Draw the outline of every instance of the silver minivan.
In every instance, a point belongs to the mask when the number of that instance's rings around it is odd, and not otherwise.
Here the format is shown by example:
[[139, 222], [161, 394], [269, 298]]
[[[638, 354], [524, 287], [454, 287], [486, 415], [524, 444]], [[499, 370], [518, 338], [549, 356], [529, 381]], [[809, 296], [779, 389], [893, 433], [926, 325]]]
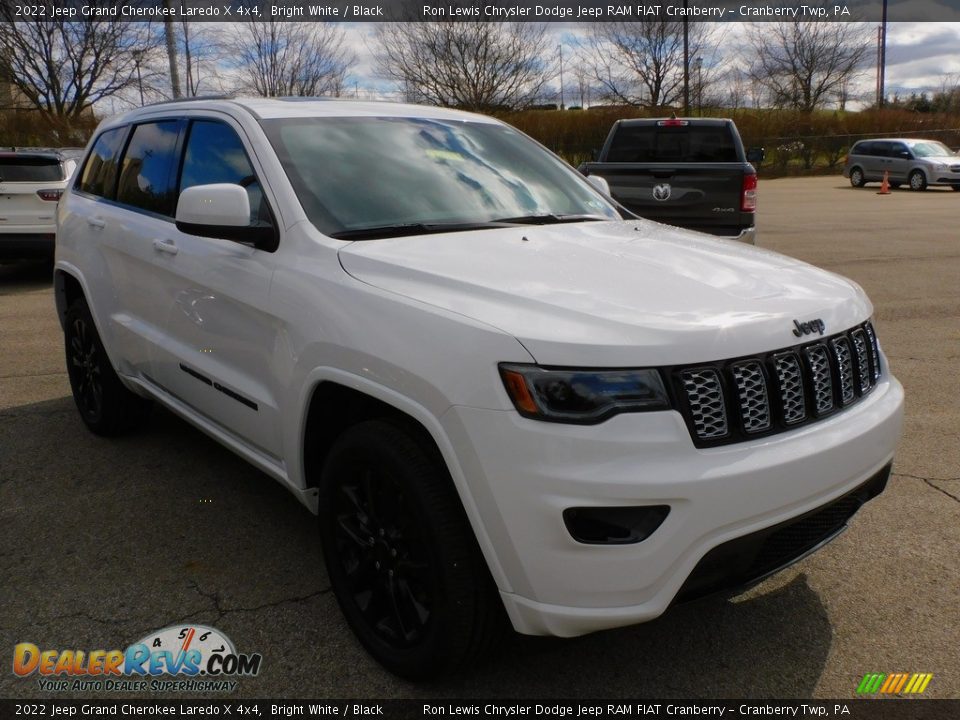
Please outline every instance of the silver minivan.
[[848, 178], [853, 187], [862, 187], [868, 182], [881, 182], [885, 171], [889, 171], [889, 184], [895, 188], [907, 183], [912, 190], [923, 191], [929, 185], [946, 185], [960, 191], [960, 157], [944, 144], [935, 140], [904, 138], [884, 138], [860, 141], [854, 144], [846, 158], [843, 175]]

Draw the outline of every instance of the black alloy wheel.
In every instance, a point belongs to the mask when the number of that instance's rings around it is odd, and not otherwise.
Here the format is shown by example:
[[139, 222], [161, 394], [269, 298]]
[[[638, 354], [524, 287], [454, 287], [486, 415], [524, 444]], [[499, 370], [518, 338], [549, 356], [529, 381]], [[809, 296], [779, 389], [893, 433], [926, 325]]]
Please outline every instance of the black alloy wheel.
[[366, 650], [388, 670], [408, 679], [421, 679], [453, 673], [482, 659], [503, 635], [505, 612], [448, 472], [439, 454], [421, 434], [400, 422], [380, 419], [361, 422], [345, 430], [328, 452], [320, 481], [319, 518], [324, 557], [331, 585], [346, 620]]
[[371, 459], [359, 460], [350, 476], [345, 477], [337, 489], [334, 512], [336, 519], [334, 533], [337, 552], [354, 601], [369, 625], [384, 642], [399, 648], [415, 646], [425, 635], [437, 593], [430, 567], [429, 554], [402, 489], [383, 467]]

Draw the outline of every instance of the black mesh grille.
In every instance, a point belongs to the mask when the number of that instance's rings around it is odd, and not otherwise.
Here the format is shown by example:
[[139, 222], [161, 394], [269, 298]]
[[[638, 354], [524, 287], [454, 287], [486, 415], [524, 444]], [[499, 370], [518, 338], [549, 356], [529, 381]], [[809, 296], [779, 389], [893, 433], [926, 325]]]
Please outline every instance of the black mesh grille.
[[695, 444], [700, 448], [743, 441], [749, 438], [784, 431], [816, 420], [854, 403], [872, 390], [879, 378], [880, 359], [874, 331], [869, 322], [848, 331], [804, 345], [784, 349], [760, 356], [664, 370], [673, 380], [679, 407], [685, 418]]

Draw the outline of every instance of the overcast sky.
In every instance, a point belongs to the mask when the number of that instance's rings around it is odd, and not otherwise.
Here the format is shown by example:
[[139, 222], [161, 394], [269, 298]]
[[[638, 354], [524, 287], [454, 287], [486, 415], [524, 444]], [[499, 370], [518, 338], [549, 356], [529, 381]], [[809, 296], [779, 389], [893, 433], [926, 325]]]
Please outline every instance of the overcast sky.
[[[960, 23], [915, 22], [911, 23], [889, 23], [888, 31], [886, 88], [889, 96], [896, 92], [906, 97], [912, 92], [931, 92], [960, 84]], [[351, 97], [356, 91], [361, 98], [399, 99], [397, 89], [389, 82], [379, 77], [375, 65], [372, 48], [376, 46], [373, 23], [343, 23], [347, 43], [358, 58], [348, 78], [346, 94]], [[714, 60], [704, 58], [705, 66], [715, 61], [722, 70], [729, 63], [748, 64], [751, 60], [749, 52], [737, 52], [746, 46], [744, 38], [745, 33], [762, 31], [763, 24], [725, 23], [714, 23], [720, 36], [718, 57]], [[577, 41], [589, 32], [589, 23], [552, 23], [547, 26], [556, 39], [553, 49], [562, 44], [564, 49], [567, 102], [572, 102], [574, 85], [570, 71]], [[875, 50], [871, 49], [866, 66], [860, 77], [858, 92], [868, 105], [873, 102], [876, 79]], [[109, 115], [139, 103], [132, 94], [126, 101], [119, 99], [107, 101], [102, 109]], [[200, 93], [215, 93], [223, 90], [207, 82], [201, 85]], [[228, 87], [236, 70], [222, 69], [221, 74]], [[216, 28], [208, 26], [214, 32], [229, 32], [230, 28], [218, 23]], [[559, 86], [559, 77], [548, 84], [555, 94]], [[847, 108], [857, 109], [859, 103], [853, 102]], [[875, 34], [875, 25], [870, 30]]]
[[[912, 91], [937, 91], [948, 80], [954, 85], [960, 82], [960, 23], [890, 23], [888, 27], [886, 84], [890, 95], [897, 90], [907, 94]], [[357, 23], [345, 26], [349, 43], [359, 60], [352, 73], [353, 80], [360, 89], [375, 89], [385, 92], [390, 89], [390, 84], [377, 77], [371, 50], [372, 24]], [[555, 23], [550, 25], [549, 31], [557, 36], [557, 45], [563, 43], [565, 56], [571, 58], [576, 39], [589, 31], [589, 24]], [[737, 37], [752, 27], [739, 23], [717, 23], [720, 31], [727, 34], [720, 48], [720, 63], [728, 62], [735, 56], [733, 48], [742, 47]], [[872, 94], [876, 81], [875, 52], [869, 54], [869, 68], [865, 70], [860, 81], [862, 92]], [[749, 62], [749, 55], [740, 55], [741, 62]], [[566, 85], [572, 86], [568, 77]]]

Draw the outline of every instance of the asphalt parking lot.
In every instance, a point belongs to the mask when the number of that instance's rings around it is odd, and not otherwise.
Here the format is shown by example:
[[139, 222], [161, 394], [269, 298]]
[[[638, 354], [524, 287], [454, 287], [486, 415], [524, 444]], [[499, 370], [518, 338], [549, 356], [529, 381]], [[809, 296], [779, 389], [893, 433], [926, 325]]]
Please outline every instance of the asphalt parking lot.
[[572, 640], [513, 637], [494, 661], [466, 676], [419, 687], [393, 678], [367, 657], [345, 625], [327, 583], [313, 518], [281, 487], [182, 421], [158, 411], [145, 431], [116, 440], [98, 439], [85, 430], [70, 398], [48, 268], [34, 263], [0, 267], [0, 659], [0, 698], [50, 698], [33, 679], [14, 678], [9, 665], [15, 643], [31, 642], [43, 648], [111, 649], [125, 647], [154, 630], [186, 621], [213, 625], [228, 635], [241, 651], [263, 654], [262, 672], [228, 697], [355, 698], [422, 697], [632, 697], [637, 698], [850, 697], [866, 672], [933, 672], [926, 697], [960, 698], [960, 396], [960, 193], [938, 189], [877, 195], [875, 186], [855, 191], [840, 177], [760, 181], [759, 244], [854, 278], [875, 302], [877, 332], [908, 397], [906, 430], [887, 492], [861, 510], [846, 533], [827, 548], [741, 596], [677, 607], [656, 622]]

